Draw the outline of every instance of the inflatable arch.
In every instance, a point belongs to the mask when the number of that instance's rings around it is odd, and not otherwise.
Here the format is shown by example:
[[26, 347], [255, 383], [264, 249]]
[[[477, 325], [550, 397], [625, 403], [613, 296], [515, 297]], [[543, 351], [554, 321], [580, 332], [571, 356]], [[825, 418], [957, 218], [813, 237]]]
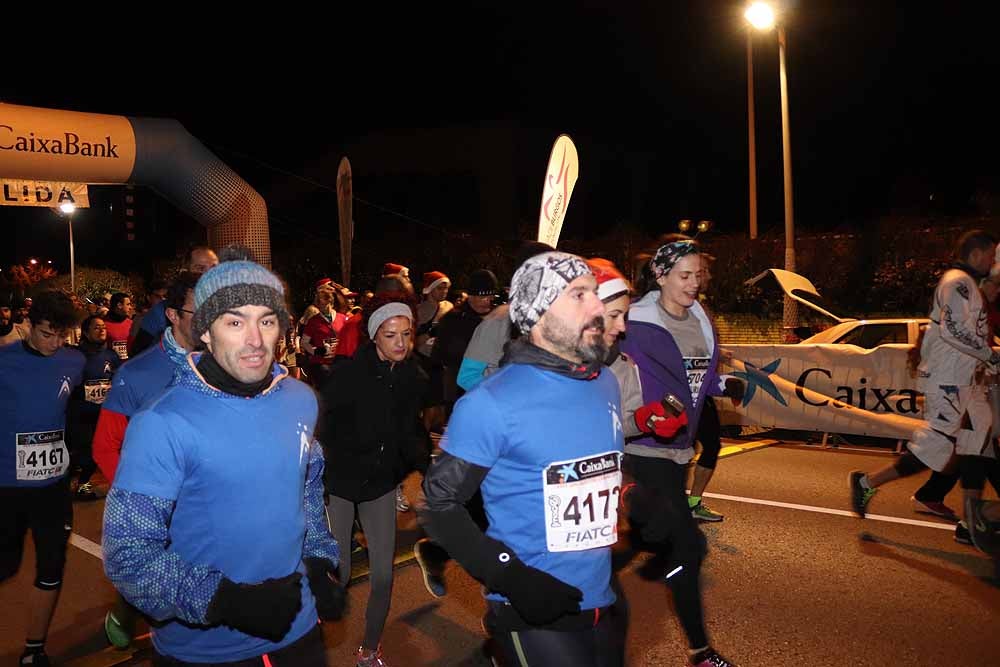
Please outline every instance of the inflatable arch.
[[210, 245], [218, 249], [233, 242], [248, 246], [256, 261], [270, 267], [271, 257], [266, 203], [256, 191], [174, 119], [138, 118], [47, 109], [0, 103], [0, 177], [27, 180], [70, 181], [94, 184], [134, 184], [148, 186], [207, 228]]

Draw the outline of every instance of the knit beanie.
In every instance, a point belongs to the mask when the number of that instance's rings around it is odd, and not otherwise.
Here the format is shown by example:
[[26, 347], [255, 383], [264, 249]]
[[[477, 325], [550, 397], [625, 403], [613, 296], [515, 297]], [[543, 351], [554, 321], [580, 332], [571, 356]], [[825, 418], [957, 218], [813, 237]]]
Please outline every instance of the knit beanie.
[[284, 287], [279, 278], [259, 264], [249, 261], [229, 261], [217, 265], [204, 273], [197, 283], [194, 290], [195, 312], [192, 323], [192, 335], [198, 341], [216, 319], [228, 310], [250, 305], [271, 307], [278, 316], [282, 330], [287, 330], [290, 318], [284, 298]]
[[444, 283], [451, 284], [450, 277], [439, 271], [431, 271], [423, 274], [423, 283], [422, 294], [428, 294], [441, 284]]
[[492, 271], [485, 269], [477, 269], [470, 274], [468, 294], [471, 296], [492, 296], [496, 294], [498, 290], [498, 281], [495, 275]]
[[524, 262], [515, 273], [511, 284], [509, 314], [512, 321], [523, 334], [527, 334], [573, 280], [581, 276], [592, 273], [585, 261], [576, 255], [555, 251], [534, 256]]
[[602, 302], [607, 303], [619, 297], [624, 294], [628, 294], [630, 290], [629, 284], [621, 273], [611, 261], [601, 258], [592, 258], [586, 260], [598, 283], [598, 296]]

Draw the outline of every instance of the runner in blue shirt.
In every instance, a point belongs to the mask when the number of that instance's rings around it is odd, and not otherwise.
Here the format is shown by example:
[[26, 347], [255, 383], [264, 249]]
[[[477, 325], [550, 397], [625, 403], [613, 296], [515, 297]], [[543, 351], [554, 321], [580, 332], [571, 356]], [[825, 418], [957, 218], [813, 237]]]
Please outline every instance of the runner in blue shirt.
[[[430, 468], [424, 483], [426, 506], [420, 513], [428, 533], [489, 590], [486, 625], [496, 640], [505, 664], [609, 667], [623, 664], [624, 619], [618, 612], [611, 584], [611, 546], [616, 542], [623, 442], [619, 386], [612, 373], [600, 373], [607, 351], [604, 339], [603, 305], [597, 295], [597, 282], [583, 259], [566, 253], [548, 252], [528, 259], [513, 276], [509, 317], [524, 335], [510, 346], [499, 370], [458, 401], [441, 448], [445, 451]], [[490, 525], [485, 535], [471, 519], [464, 505], [480, 487]]]
[[34, 585], [23, 604], [28, 620], [27, 642], [19, 664], [46, 667], [50, 664], [44, 649], [46, 637], [62, 583], [67, 543], [72, 527], [72, 503], [67, 472], [70, 460], [65, 441], [65, 415], [70, 396], [82, 380], [85, 358], [79, 351], [62, 348], [67, 335], [81, 318], [67, 294], [53, 290], [40, 293], [34, 299], [28, 314], [31, 327], [27, 340], [0, 347], [0, 503], [0, 515], [0, 582], [14, 576], [20, 568], [25, 534], [31, 527], [36, 556], [36, 574]]

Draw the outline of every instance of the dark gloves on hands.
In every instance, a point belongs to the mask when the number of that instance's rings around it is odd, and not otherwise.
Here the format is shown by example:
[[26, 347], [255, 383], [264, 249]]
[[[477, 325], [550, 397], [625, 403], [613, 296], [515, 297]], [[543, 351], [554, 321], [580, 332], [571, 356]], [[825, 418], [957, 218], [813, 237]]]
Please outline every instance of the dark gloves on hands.
[[303, 560], [307, 571], [310, 589], [315, 599], [317, 612], [321, 620], [338, 620], [343, 617], [345, 611], [347, 599], [346, 590], [336, 579], [336, 569], [330, 561], [324, 558], [310, 557]]
[[296, 572], [278, 579], [268, 579], [255, 584], [238, 584], [228, 579], [223, 579], [210, 602], [206, 616], [209, 623], [226, 625], [241, 632], [275, 642], [280, 641], [289, 631], [293, 622], [301, 607], [301, 574]]
[[743, 380], [735, 377], [727, 377], [725, 380], [723, 392], [723, 396], [730, 398], [737, 402], [742, 401], [745, 392], [746, 384]]
[[[660, 401], [656, 401], [642, 406], [635, 411], [634, 418], [637, 426], [642, 432], [653, 434], [666, 439], [673, 438], [682, 428], [688, 424], [688, 420], [686, 411], [677, 416], [670, 416]], [[652, 419], [656, 417], [661, 419]]]
[[548, 624], [565, 615], [579, 612], [583, 594], [578, 588], [565, 583], [553, 576], [538, 569], [528, 566], [515, 558], [507, 564], [496, 579], [493, 587], [508, 598], [511, 604], [522, 618], [530, 624], [539, 626]]

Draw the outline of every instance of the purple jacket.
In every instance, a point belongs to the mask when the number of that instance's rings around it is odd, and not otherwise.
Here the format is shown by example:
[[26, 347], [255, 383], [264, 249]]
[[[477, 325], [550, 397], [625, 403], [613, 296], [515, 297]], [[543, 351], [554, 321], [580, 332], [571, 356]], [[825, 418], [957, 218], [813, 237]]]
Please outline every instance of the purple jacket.
[[630, 309], [628, 327], [621, 348], [638, 366], [644, 404], [661, 400], [666, 394], [672, 394], [683, 402], [686, 407], [689, 425], [670, 440], [651, 435], [645, 435], [630, 441], [644, 446], [677, 449], [684, 449], [693, 446], [702, 409], [708, 397], [722, 395], [722, 381], [718, 372], [719, 347], [711, 318], [699, 302], [695, 302], [689, 311], [700, 322], [707, 346], [712, 350], [710, 362], [695, 405], [692, 398], [682, 355], [672, 335], [662, 326], [658, 310], [659, 291], [652, 291], [634, 303]]

